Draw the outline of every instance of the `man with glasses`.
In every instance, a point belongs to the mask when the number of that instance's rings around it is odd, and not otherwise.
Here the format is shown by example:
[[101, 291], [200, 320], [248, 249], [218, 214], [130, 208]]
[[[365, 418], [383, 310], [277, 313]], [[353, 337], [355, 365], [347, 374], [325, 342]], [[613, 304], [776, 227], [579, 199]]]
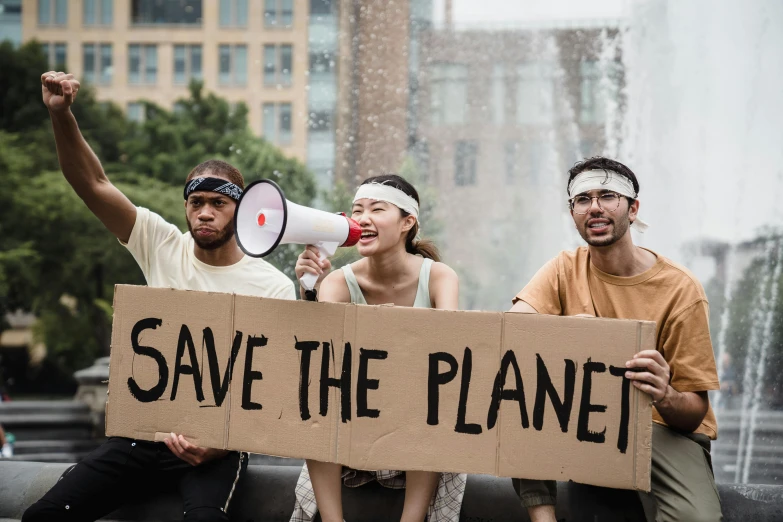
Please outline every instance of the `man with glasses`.
[[[587, 315], [598, 317], [656, 321], [657, 349], [638, 352], [627, 363], [627, 376], [636, 388], [651, 395], [653, 402], [652, 495], [641, 494], [646, 517], [651, 521], [721, 521], [721, 507], [711, 468], [710, 443], [717, 435], [716, 418], [710, 406], [707, 391], [720, 389], [710, 337], [708, 303], [702, 286], [688, 270], [651, 251], [634, 245], [629, 228], [644, 231], [648, 226], [639, 219], [638, 182], [634, 173], [622, 163], [597, 156], [577, 164], [569, 172], [568, 190], [570, 210], [577, 230], [588, 245], [571, 252], [562, 252], [544, 266], [515, 298], [512, 311], [566, 316]], [[555, 481], [514, 480], [514, 485], [533, 522], [555, 522], [554, 506], [556, 494]]]

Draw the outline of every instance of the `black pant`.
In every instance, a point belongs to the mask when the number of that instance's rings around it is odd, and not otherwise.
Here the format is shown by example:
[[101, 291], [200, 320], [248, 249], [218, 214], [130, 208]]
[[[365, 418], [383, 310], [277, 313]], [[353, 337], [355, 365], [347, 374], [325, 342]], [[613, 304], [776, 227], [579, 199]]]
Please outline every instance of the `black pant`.
[[248, 454], [232, 452], [224, 457], [194, 467], [175, 456], [164, 444], [113, 437], [63, 474], [55, 485], [37, 502], [28, 508], [23, 516], [23, 522], [53, 521], [92, 522], [110, 513], [125, 503], [138, 502], [150, 493], [178, 487], [184, 502], [184, 520], [188, 522], [228, 522], [228, 506], [237, 483], [247, 467]]

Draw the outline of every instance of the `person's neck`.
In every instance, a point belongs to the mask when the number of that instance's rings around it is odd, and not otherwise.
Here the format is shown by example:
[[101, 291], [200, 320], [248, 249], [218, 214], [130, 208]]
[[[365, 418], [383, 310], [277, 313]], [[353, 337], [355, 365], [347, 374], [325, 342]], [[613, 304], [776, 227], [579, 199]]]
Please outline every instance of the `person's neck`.
[[231, 240], [219, 248], [211, 250], [202, 249], [198, 245], [194, 243], [194, 256], [200, 261], [208, 265], [217, 267], [230, 266], [239, 262], [244, 257], [244, 253], [240, 249], [235, 240]]
[[632, 277], [640, 274], [650, 269], [656, 262], [656, 257], [653, 253], [638, 246], [634, 245], [629, 231], [617, 242], [608, 246], [589, 246], [591, 263], [602, 272], [619, 277]]
[[368, 275], [371, 280], [381, 283], [386, 283], [393, 284], [401, 280], [407, 272], [408, 266], [407, 260], [408, 254], [403, 247], [386, 252], [377, 254], [371, 257], [367, 258], [368, 268]]

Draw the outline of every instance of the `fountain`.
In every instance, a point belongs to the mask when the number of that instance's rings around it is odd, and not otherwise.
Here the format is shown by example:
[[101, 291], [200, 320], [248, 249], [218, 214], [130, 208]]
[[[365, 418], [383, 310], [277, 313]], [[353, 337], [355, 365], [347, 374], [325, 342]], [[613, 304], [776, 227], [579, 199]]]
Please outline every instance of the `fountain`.
[[[635, 235], [635, 241], [690, 267], [708, 284], [686, 252], [685, 244], [713, 242], [728, 248], [723, 290], [724, 310], [712, 309], [721, 316], [714, 336], [719, 374], [724, 373], [724, 354], [731, 352], [730, 309], [746, 264], [738, 258], [738, 247], [783, 225], [783, 146], [783, 95], [783, 3], [776, 0], [754, 0], [747, 2], [712, 2], [708, 0], [637, 0], [630, 2], [621, 43], [626, 83], [622, 97], [625, 107], [619, 158], [639, 174], [641, 185], [641, 214], [653, 227], [644, 235]], [[748, 482], [762, 460], [754, 460], [754, 449], [762, 429], [768, 430], [775, 413], [768, 411], [763, 379], [779, 368], [767, 368], [773, 349], [772, 329], [781, 268], [780, 239], [769, 239], [763, 247], [763, 271], [759, 273], [749, 338], [740, 359], [745, 364], [740, 411], [730, 411], [720, 392], [714, 395], [721, 437], [713, 453], [717, 476], [724, 472], [724, 479]], [[781, 454], [767, 454], [777, 463]], [[764, 473], [768, 480], [776, 480], [773, 473]], [[783, 436], [783, 431], [776, 429], [776, 438]]]

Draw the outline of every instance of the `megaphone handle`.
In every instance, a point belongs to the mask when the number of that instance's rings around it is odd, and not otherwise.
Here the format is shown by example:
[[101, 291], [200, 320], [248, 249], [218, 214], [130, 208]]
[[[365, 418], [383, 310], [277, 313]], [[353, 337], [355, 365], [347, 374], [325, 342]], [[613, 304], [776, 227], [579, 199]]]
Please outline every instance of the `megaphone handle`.
[[[336, 243], [326, 243], [320, 242], [315, 245], [318, 249], [319, 253], [319, 260], [323, 261], [330, 257], [335, 253], [336, 249], [339, 245]], [[318, 279], [318, 274], [305, 273], [300, 279], [300, 283], [305, 290], [313, 290]]]

